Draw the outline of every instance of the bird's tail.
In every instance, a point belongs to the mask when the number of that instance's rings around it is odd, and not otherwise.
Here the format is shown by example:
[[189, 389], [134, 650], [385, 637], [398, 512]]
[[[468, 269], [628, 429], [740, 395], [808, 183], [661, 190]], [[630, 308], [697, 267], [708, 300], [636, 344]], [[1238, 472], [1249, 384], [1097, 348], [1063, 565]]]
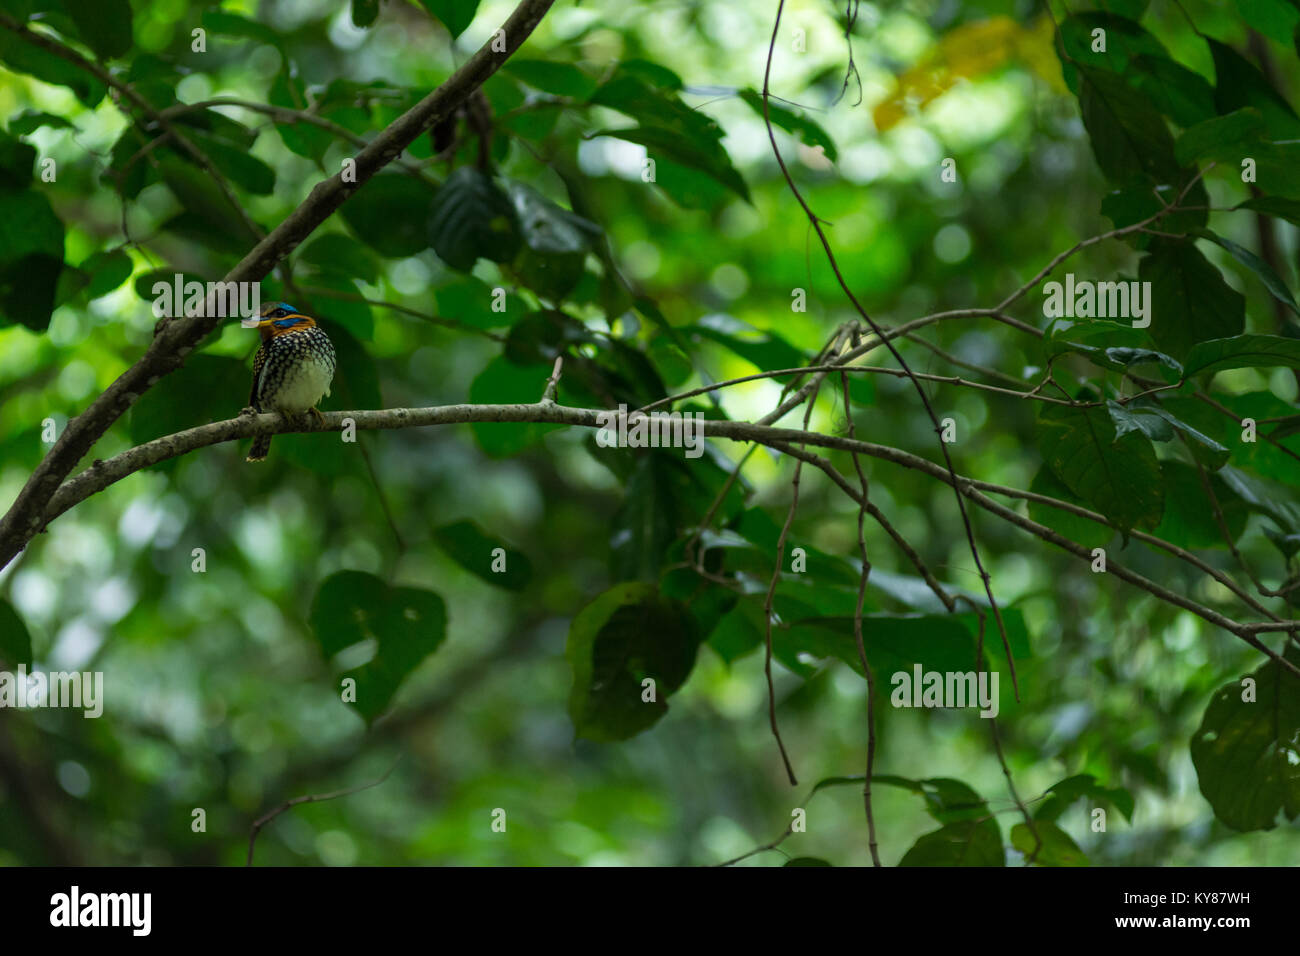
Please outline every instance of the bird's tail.
[[268, 454], [272, 438], [270, 435], [261, 435], [256, 437], [248, 455], [246, 459], [247, 462], [259, 462], [265, 460]]

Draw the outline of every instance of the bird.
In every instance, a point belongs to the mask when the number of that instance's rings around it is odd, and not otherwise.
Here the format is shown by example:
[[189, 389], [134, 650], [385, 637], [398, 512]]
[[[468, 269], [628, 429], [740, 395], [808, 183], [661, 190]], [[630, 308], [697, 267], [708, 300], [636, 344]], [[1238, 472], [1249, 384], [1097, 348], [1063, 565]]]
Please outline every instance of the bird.
[[[322, 426], [324, 421], [316, 405], [324, 396], [328, 396], [336, 366], [335, 350], [329, 338], [312, 317], [303, 314], [285, 301], [266, 304], [259, 312], [261, 343], [254, 360], [249, 405], [242, 413], [249, 414], [277, 411], [289, 417], [311, 412]], [[267, 457], [271, 441], [271, 435], [258, 435], [245, 461], [258, 463]]]

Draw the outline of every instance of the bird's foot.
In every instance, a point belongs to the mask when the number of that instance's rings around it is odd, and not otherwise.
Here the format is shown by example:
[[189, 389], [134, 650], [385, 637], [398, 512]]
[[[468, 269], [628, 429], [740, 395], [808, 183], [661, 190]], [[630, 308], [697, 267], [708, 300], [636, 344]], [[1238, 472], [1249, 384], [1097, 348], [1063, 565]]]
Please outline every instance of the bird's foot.
[[245, 406], [239, 413], [238, 417], [249, 417], [259, 414], [258, 410], [252, 406]]
[[326, 427], [323, 415], [317, 408], [313, 407], [307, 411], [313, 416], [319, 428], [323, 429]]

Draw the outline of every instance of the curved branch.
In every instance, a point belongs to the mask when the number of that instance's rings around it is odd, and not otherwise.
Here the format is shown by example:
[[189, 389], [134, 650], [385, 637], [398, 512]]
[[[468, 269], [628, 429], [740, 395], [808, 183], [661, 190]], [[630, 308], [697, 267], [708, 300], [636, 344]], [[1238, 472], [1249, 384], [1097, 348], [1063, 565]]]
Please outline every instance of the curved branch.
[[[544, 401], [532, 404], [460, 405], [323, 413], [321, 427], [273, 414], [253, 415], [207, 424], [148, 442], [93, 465], [64, 484], [53, 497], [39, 522], [42, 527], [93, 494], [141, 469], [200, 448], [263, 434], [327, 431], [340, 432], [350, 425], [361, 431], [469, 423], [518, 422], [550, 423], [593, 428], [601, 427], [601, 410], [571, 407]], [[991, 499], [984, 491], [1033, 500], [1114, 526], [1102, 516], [1066, 502], [1022, 490], [950, 474], [945, 466], [898, 448], [830, 434], [737, 421], [705, 420], [699, 422], [703, 435], [786, 450], [785, 445], [808, 445], [864, 454], [920, 472], [955, 487], [960, 494], [988, 512], [1091, 563], [1091, 550]], [[1300, 619], [1242, 623], [1109, 560], [1106, 571], [1169, 604], [1188, 611], [1237, 636], [1300, 678], [1300, 670], [1254, 637], [1261, 632], [1300, 632]], [[1134, 531], [1132, 535], [1154, 544], [1185, 560], [1193, 555], [1157, 538]], [[1202, 571], [1214, 573], [1196, 558], [1194, 562]]]

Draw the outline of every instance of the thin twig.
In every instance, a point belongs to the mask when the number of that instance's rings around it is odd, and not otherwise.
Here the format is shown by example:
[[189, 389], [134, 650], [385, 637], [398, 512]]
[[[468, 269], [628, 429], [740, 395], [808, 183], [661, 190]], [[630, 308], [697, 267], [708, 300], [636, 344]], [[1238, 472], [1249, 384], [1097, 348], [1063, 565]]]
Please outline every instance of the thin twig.
[[392, 773], [400, 761], [400, 756], [381, 777], [365, 784], [324, 794], [311, 794], [293, 798], [254, 821], [251, 828], [246, 862], [246, 866], [252, 866], [256, 840], [261, 830], [268, 824], [281, 814], [301, 804], [331, 800], [358, 793], [382, 784]]

